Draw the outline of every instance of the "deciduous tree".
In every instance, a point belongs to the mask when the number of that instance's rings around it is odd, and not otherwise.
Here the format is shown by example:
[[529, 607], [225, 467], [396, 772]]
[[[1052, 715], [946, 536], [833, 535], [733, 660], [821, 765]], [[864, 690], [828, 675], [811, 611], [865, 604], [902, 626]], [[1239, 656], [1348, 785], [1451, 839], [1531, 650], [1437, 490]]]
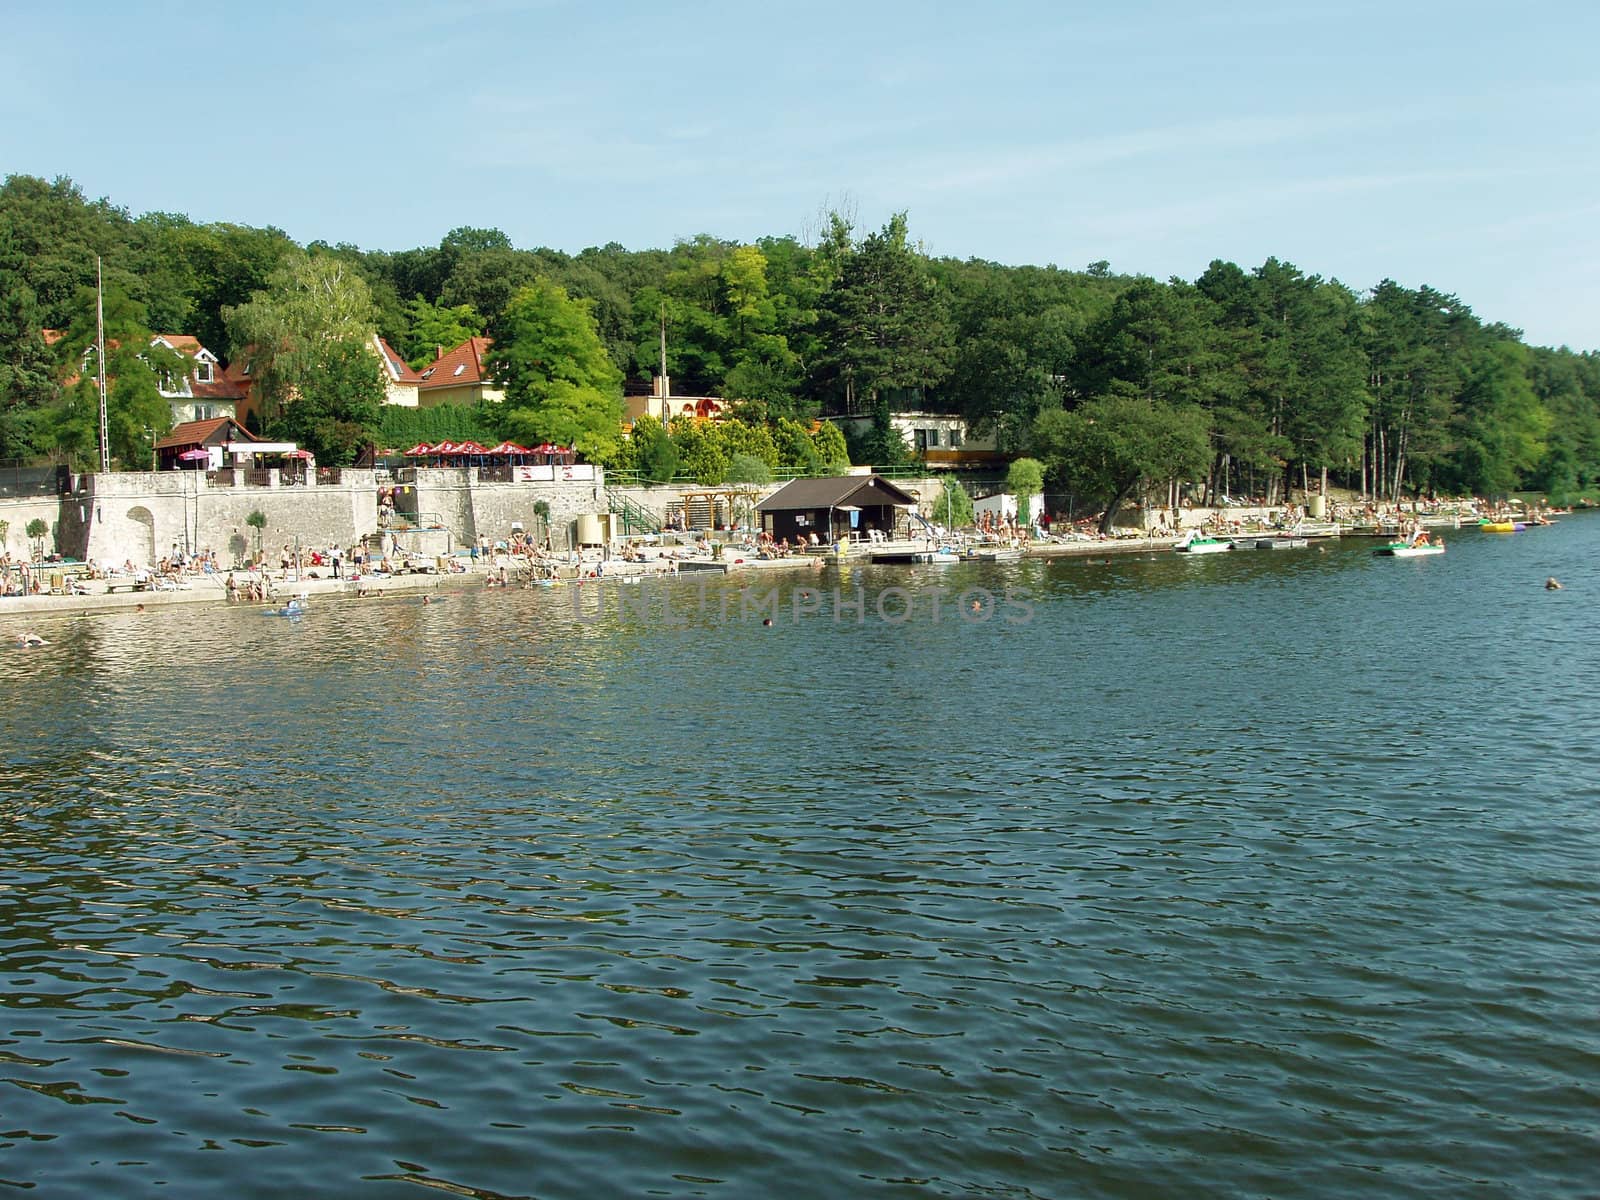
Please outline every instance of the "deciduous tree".
[[493, 331], [493, 346], [488, 357], [489, 369], [505, 390], [506, 422], [513, 435], [527, 440], [574, 445], [588, 460], [604, 462], [617, 452], [621, 414], [621, 375], [600, 341], [589, 304], [571, 299], [559, 285], [540, 279], [515, 294]]

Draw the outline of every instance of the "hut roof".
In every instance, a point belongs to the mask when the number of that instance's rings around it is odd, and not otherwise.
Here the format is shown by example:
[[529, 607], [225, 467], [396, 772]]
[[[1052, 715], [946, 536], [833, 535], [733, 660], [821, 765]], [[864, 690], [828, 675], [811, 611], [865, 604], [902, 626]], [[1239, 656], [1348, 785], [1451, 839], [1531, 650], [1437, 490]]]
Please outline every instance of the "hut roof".
[[808, 478], [794, 480], [755, 506], [759, 512], [806, 511], [848, 506], [863, 507], [898, 506], [915, 507], [916, 501], [911, 495], [882, 477], [875, 474]]

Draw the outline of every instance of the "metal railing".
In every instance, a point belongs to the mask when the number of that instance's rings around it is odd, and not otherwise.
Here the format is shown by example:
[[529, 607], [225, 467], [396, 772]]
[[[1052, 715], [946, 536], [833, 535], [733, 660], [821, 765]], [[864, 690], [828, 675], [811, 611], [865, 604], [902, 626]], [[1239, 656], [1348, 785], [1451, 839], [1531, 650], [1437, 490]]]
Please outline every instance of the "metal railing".
[[28, 467], [13, 463], [0, 466], [0, 496], [40, 496], [69, 494], [72, 489], [71, 473], [65, 465], [53, 465], [41, 467]]
[[421, 529], [438, 529], [446, 527], [442, 514], [435, 512], [421, 512], [413, 513], [401, 510], [391, 510], [386, 522], [380, 517], [380, 524], [385, 531], [398, 531], [402, 532]]
[[[679, 474], [666, 481], [649, 480], [637, 471], [607, 469], [606, 476], [608, 484], [624, 487], [645, 487], [668, 486], [680, 488], [759, 486], [725, 482], [707, 485], [692, 475]], [[873, 473], [886, 479], [917, 479], [949, 473], [949, 469], [936, 470], [923, 463], [908, 464], [872, 468]], [[792, 468], [781, 468], [772, 471], [772, 483], [786, 483], [797, 479], [830, 476], [835, 473], [828, 470], [811, 470]], [[963, 479], [971, 478], [972, 472], [963, 469], [960, 473]]]
[[628, 535], [636, 533], [661, 533], [662, 523], [661, 518], [644, 507], [607, 487], [606, 494], [610, 511], [622, 518], [623, 534]]

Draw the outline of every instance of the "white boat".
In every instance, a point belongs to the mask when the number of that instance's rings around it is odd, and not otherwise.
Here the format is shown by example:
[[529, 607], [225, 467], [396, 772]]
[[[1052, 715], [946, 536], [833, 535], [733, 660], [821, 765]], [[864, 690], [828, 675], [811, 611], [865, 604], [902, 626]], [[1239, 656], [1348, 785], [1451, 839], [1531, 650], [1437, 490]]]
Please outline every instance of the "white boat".
[[1217, 553], [1234, 550], [1233, 541], [1191, 532], [1173, 546], [1174, 551], [1182, 553], [1195, 554]]
[[915, 553], [912, 558], [912, 562], [924, 564], [934, 564], [955, 563], [961, 560], [960, 554], [953, 548], [946, 545]]
[[1374, 556], [1397, 557], [1421, 557], [1441, 554], [1445, 553], [1446, 547], [1439, 543], [1431, 543], [1413, 544], [1405, 542], [1393, 542], [1373, 550]]
[[1019, 561], [1023, 556], [1023, 549], [1016, 547], [986, 547], [978, 546], [969, 548], [961, 553], [960, 558], [965, 561], [1008, 562]]

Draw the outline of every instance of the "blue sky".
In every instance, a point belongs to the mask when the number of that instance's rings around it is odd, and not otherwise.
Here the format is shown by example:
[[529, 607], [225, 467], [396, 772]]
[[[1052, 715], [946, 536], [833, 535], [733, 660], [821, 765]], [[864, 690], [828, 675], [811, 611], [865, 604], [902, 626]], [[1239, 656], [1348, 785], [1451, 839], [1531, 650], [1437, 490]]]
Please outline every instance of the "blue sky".
[[1600, 4], [1572, 2], [1235, 3], [834, 0], [782, 3], [495, 0], [215, 4], [0, 1], [0, 174], [64, 175], [135, 213], [157, 210], [284, 229], [293, 237], [394, 250], [434, 244], [454, 226], [500, 227], [517, 246], [658, 248], [701, 232], [732, 239], [813, 232], [830, 207], [853, 213], [863, 231], [906, 209], [912, 234], [930, 254], [1077, 267], [1105, 258], [1119, 271], [1193, 279], [1216, 257], [1254, 268], [1270, 255], [1363, 290], [1386, 278], [1456, 293], [1482, 317], [1523, 328], [1530, 343], [1600, 350], [1600, 71]]

